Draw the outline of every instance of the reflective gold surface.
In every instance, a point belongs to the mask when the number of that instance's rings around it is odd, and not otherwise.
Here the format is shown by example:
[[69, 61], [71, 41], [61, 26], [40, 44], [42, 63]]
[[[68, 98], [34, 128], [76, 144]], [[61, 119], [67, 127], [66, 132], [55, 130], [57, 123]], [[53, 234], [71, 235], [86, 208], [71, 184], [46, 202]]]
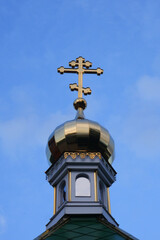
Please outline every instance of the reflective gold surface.
[[71, 171], [68, 171], [68, 201], [71, 201]]
[[94, 174], [94, 185], [95, 197], [95, 201], [98, 201], [98, 197], [97, 186], [97, 171], [95, 171]]
[[[113, 140], [108, 131], [97, 123], [89, 120], [85, 119], [84, 118], [83, 110], [85, 109], [87, 105], [86, 101], [82, 98], [82, 94], [86, 95], [91, 93], [90, 88], [83, 88], [83, 73], [93, 74], [94, 73], [98, 75], [102, 74], [103, 70], [99, 68], [95, 69], [88, 69], [92, 66], [92, 62], [87, 61], [82, 57], [80, 57], [75, 60], [77, 61], [72, 61], [68, 64], [73, 68], [66, 68], [62, 67], [58, 68], [58, 72], [63, 73], [78, 73], [78, 85], [74, 83], [69, 85], [72, 91], [77, 90], [78, 92], [78, 98], [74, 102], [74, 106], [77, 111], [76, 119], [66, 122], [60, 126], [56, 128], [49, 138], [48, 143], [46, 150], [48, 160], [52, 164], [56, 162], [63, 153], [68, 152], [72, 152], [72, 157], [76, 157], [75, 152], [100, 152], [107, 162], [112, 163], [114, 158], [114, 144]], [[93, 153], [89, 157], [94, 158]]]
[[64, 158], [67, 159], [67, 157], [71, 156], [72, 158], [73, 159], [74, 159], [78, 156], [80, 156], [81, 159], [83, 159], [87, 156], [88, 156], [92, 159], [93, 159], [97, 156], [98, 156], [100, 160], [102, 157], [101, 158], [101, 153], [99, 152], [65, 152], [64, 154]]
[[64, 152], [100, 152], [105, 159], [105, 160], [110, 162], [111, 163], [113, 162], [114, 152], [114, 144], [113, 140], [108, 131], [97, 123], [86, 119], [75, 119], [77, 120], [68, 121], [56, 128], [49, 138], [47, 147], [48, 159], [51, 163], [55, 163]]
[[109, 188], [107, 186], [107, 201], [108, 207], [108, 211], [111, 215], [111, 208], [110, 201], [110, 197]]
[[95, 74], [100, 75], [104, 72], [103, 71], [101, 68], [93, 69], [89, 69], [92, 65], [92, 63], [88, 61], [84, 61], [86, 60], [82, 57], [78, 57], [75, 62], [74, 60], [70, 62], [69, 61], [69, 65], [73, 68], [65, 68], [61, 66], [61, 67], [57, 69], [59, 73], [63, 74], [64, 73], [77, 73], [78, 75], [78, 85], [75, 83], [69, 85], [72, 92], [73, 91], [78, 91], [78, 98], [82, 99], [82, 94], [86, 95], [91, 94], [91, 89], [89, 87], [85, 88], [83, 86], [83, 75], [84, 73], [91, 74]]
[[56, 210], [56, 185], [54, 188], [54, 208], [53, 213], [55, 216]]

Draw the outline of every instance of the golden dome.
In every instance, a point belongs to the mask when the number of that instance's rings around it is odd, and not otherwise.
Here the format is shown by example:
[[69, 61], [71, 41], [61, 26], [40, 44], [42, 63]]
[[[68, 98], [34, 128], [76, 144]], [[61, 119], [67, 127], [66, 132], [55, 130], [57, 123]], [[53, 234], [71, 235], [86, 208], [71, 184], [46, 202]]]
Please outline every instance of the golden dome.
[[61, 155], [65, 152], [100, 152], [106, 161], [112, 163], [114, 158], [114, 142], [108, 131], [97, 123], [96, 122], [81, 118], [79, 118], [74, 120], [65, 122], [65, 123], [57, 127], [53, 133], [49, 137], [47, 146], [46, 150], [47, 156], [48, 159], [51, 164], [57, 161]]
[[73, 59], [69, 64], [72, 68], [67, 68], [61, 67], [57, 69], [60, 74], [67, 73], [78, 73], [78, 85], [75, 83], [70, 85], [71, 91], [78, 91], [78, 98], [74, 102], [74, 106], [77, 111], [77, 115], [75, 120], [70, 121], [66, 122], [55, 129], [55, 131], [50, 135], [47, 146], [46, 151], [48, 160], [51, 164], [57, 161], [62, 154], [66, 152], [100, 152], [106, 161], [112, 164], [114, 157], [114, 142], [108, 131], [97, 123], [96, 122], [85, 119], [84, 118], [83, 110], [85, 109], [87, 105], [86, 101], [82, 98], [82, 94], [87, 95], [91, 94], [91, 90], [89, 87], [85, 88], [83, 86], [83, 74], [95, 74], [99, 75], [103, 74], [103, 70], [101, 68], [93, 69], [88, 69], [92, 66], [92, 62], [87, 61], [82, 57], [78, 57], [75, 62]]

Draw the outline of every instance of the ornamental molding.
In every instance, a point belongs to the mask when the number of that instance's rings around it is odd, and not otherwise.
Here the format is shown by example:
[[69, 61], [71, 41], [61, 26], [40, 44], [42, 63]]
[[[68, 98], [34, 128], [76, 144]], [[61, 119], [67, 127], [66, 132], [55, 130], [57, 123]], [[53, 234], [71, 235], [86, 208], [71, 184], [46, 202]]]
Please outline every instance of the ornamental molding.
[[100, 152], [65, 152], [64, 154], [64, 158], [67, 159], [69, 157], [73, 158], [71, 159], [75, 159], [79, 156], [81, 159], [85, 159], [86, 156], [87, 158], [87, 155], [90, 159], [94, 159], [96, 156], [100, 159], [102, 159], [102, 156]]

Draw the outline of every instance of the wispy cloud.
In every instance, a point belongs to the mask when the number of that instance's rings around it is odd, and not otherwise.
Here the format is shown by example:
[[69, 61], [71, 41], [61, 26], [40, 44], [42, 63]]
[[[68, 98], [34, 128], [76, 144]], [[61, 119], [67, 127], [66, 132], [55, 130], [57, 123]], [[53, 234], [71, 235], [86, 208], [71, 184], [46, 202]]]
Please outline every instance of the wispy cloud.
[[65, 121], [67, 120], [67, 116], [59, 112], [56, 113], [48, 116], [44, 119], [42, 121], [42, 116], [36, 114], [32, 115], [28, 115], [27, 117], [22, 116], [17, 118], [16, 117], [7, 121], [0, 122], [0, 133], [1, 145], [2, 143], [4, 153], [11, 157], [19, 156], [18, 155], [19, 152], [24, 153], [30, 149], [30, 151], [33, 147], [35, 148], [38, 146], [44, 146], [47, 144], [47, 140], [52, 131], [59, 125]]
[[110, 121], [115, 124], [114, 135], [116, 136], [117, 140], [126, 145], [126, 147], [132, 151], [137, 157], [144, 158], [150, 161], [156, 161], [158, 155], [160, 156], [160, 121], [159, 109], [160, 99], [160, 79], [154, 77], [146, 76], [141, 77], [136, 83], [128, 88], [125, 92], [124, 100], [126, 105], [126, 111], [121, 114], [117, 116], [112, 116]]
[[[150, 159], [155, 157], [160, 154], [159, 141], [160, 143], [160, 117], [158, 109], [160, 102], [160, 81], [157, 77], [143, 76], [133, 85], [124, 92], [124, 99], [127, 109], [127, 110], [118, 116], [111, 116], [110, 120], [115, 127], [113, 134], [113, 136], [123, 143], [138, 156]], [[12, 158], [16, 159], [20, 151], [22, 156], [28, 150], [30, 151], [34, 148], [41, 146], [45, 147], [48, 137], [55, 128], [66, 120], [74, 118], [72, 114], [64, 114], [61, 112], [56, 112], [53, 114], [49, 114], [45, 116], [37, 112], [36, 108], [33, 104], [31, 96], [22, 92], [14, 89], [11, 93], [11, 97], [15, 98], [15, 104], [20, 104], [20, 110], [17, 115], [12, 116], [6, 120], [0, 121], [0, 146], [5, 154]], [[86, 117], [91, 115], [90, 110], [86, 113]], [[27, 107], [29, 111], [24, 111]], [[29, 100], [26, 100], [28, 96]]]
[[138, 81], [136, 86], [139, 97], [143, 99], [144, 100], [150, 101], [154, 101], [154, 102], [159, 104], [160, 102], [160, 79], [156, 77], [144, 76]]
[[5, 231], [6, 227], [6, 220], [4, 216], [0, 214], [0, 234], [1, 234]]
[[159, 141], [160, 143], [160, 127], [159, 125], [160, 119], [158, 115], [153, 115], [149, 116], [149, 112], [142, 113], [141, 111], [134, 112], [129, 114], [124, 120], [124, 123], [122, 119], [122, 127], [123, 125], [121, 139], [137, 156], [153, 160], [153, 158], [160, 154]]
[[32, 150], [42, 146], [43, 146], [45, 150], [45, 145], [47, 144], [47, 140], [52, 131], [59, 125], [66, 121], [73, 118], [68, 114], [64, 114], [59, 111], [57, 111], [53, 114], [44, 115], [43, 113], [39, 112], [39, 107], [37, 110], [34, 100], [34, 96], [28, 93], [27, 88], [25, 90], [21, 87], [14, 87], [10, 92], [9, 100], [11, 99], [8, 113], [11, 112], [11, 108], [15, 109], [11, 115], [7, 116], [7, 118], [0, 120], [0, 146], [2, 153], [13, 159], [18, 159], [19, 154], [21, 156], [28, 152], [32, 151]]
[[88, 7], [90, 3], [90, 0], [77, 0], [73, 3], [81, 7], [85, 10], [88, 10]]

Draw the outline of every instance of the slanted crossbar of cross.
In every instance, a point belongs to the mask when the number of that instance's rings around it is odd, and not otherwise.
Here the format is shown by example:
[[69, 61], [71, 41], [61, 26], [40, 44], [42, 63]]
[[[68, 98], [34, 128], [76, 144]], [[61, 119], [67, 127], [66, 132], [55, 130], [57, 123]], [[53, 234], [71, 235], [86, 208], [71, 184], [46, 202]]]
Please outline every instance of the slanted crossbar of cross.
[[82, 57], [78, 57], [75, 62], [74, 60], [70, 62], [69, 61], [69, 66], [73, 67], [71, 68], [66, 68], [62, 67], [58, 68], [58, 72], [61, 74], [66, 73], [77, 73], [78, 75], [78, 86], [76, 83], [72, 84], [70, 84], [70, 87], [71, 91], [75, 91], [74, 90], [78, 91], [78, 98], [82, 98], [82, 94], [87, 95], [87, 94], [91, 94], [91, 89], [89, 87], [85, 88], [83, 88], [83, 75], [84, 73], [91, 74], [95, 74], [100, 75], [104, 72], [103, 71], [101, 68], [93, 69], [89, 69], [92, 65], [92, 63], [88, 61], [84, 61], [86, 60]]

